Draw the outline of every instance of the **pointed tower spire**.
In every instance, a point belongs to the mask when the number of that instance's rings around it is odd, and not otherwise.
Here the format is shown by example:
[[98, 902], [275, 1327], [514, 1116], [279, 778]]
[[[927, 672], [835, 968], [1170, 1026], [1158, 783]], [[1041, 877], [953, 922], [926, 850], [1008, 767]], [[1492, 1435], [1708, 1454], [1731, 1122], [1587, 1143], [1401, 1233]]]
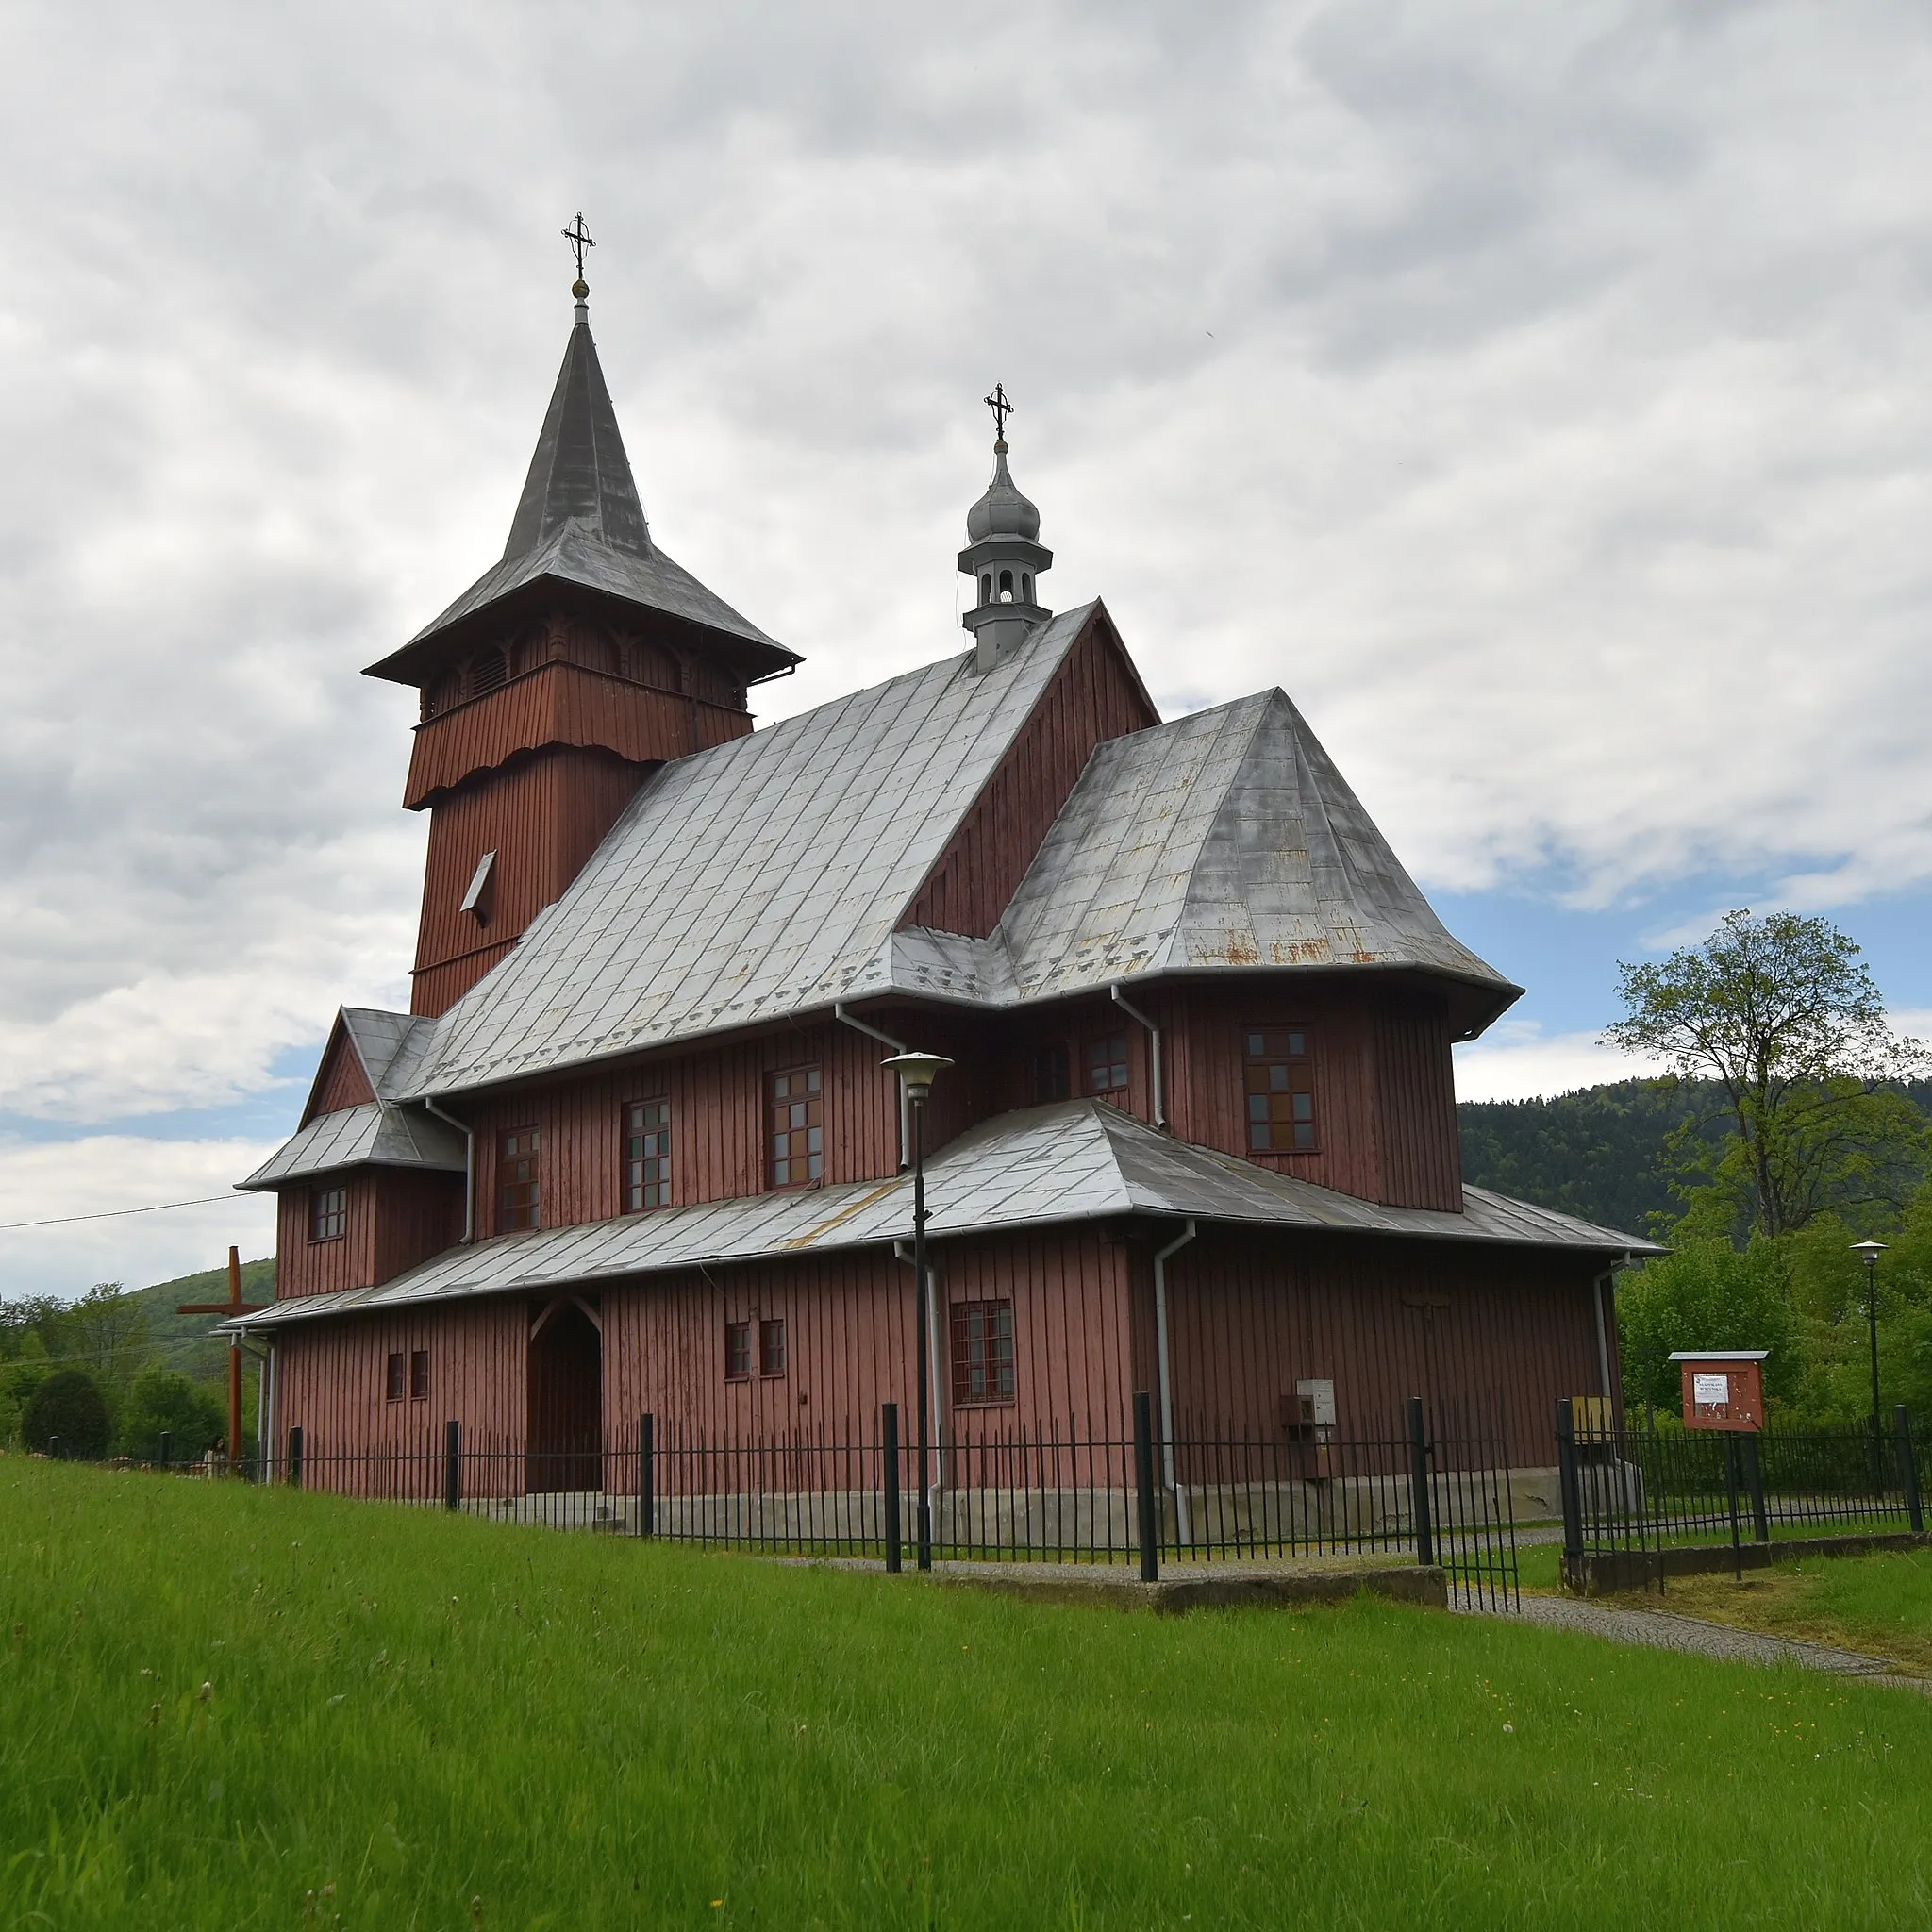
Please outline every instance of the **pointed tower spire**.
[[1008, 468], [1004, 421], [1014, 410], [1000, 383], [985, 400], [995, 418], [994, 473], [987, 491], [967, 513], [967, 547], [958, 554], [958, 568], [976, 580], [977, 603], [961, 617], [962, 625], [975, 636], [975, 670], [987, 672], [1052, 613], [1037, 601], [1037, 579], [1053, 563], [1052, 552], [1039, 542], [1040, 511], [1014, 485]]

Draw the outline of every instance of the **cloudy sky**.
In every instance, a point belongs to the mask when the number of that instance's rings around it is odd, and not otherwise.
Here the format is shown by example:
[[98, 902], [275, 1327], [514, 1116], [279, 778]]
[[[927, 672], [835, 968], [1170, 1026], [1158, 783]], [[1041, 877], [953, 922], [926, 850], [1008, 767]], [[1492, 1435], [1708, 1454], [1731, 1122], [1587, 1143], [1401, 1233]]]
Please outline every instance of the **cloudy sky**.
[[[1532, 991], [1459, 1071], [1468, 1096], [1554, 1091], [1618, 1070], [1591, 1041], [1610, 1013], [1614, 963], [1697, 935], [1728, 905], [1825, 910], [1861, 939], [1894, 1006], [1931, 1008], [1932, 813], [1924, 751], [1932, 678], [1932, 13], [1916, 5], [1074, 4], [973, 13], [861, 5], [11, 6], [0, 13], [0, 1223], [217, 1194], [288, 1130], [338, 1001], [405, 1005], [424, 824], [399, 809], [412, 694], [359, 677], [498, 555], [571, 318], [561, 225], [581, 207], [594, 234], [592, 321], [655, 532], [676, 558], [808, 662], [762, 699], [775, 716], [960, 646], [953, 552], [988, 465], [984, 391], [997, 378], [1017, 397], [1012, 462], [1058, 554], [1048, 602], [1105, 595], [1168, 715], [1279, 683], [1291, 692], [1457, 933]], [[235, 1204], [0, 1234], [0, 1294], [149, 1280], [271, 1244], [265, 1210]]]

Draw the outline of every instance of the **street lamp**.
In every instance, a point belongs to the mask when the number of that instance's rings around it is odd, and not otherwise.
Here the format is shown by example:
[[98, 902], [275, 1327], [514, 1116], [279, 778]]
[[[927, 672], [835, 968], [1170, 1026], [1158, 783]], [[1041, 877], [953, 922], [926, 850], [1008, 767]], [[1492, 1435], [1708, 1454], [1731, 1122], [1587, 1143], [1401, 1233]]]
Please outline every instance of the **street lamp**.
[[1866, 1294], [1870, 1348], [1871, 1403], [1871, 1422], [1874, 1457], [1881, 1438], [1879, 1374], [1876, 1328], [1875, 1267], [1878, 1255], [1887, 1251], [1888, 1244], [1870, 1240], [1850, 1245], [1850, 1251], [1860, 1256], [1865, 1265], [1867, 1285]]
[[917, 1404], [917, 1494], [916, 1508], [917, 1569], [931, 1570], [931, 1522], [928, 1480], [929, 1393], [929, 1324], [925, 1241], [926, 1213], [924, 1182], [924, 1108], [937, 1074], [955, 1063], [942, 1056], [903, 1051], [881, 1063], [897, 1074], [911, 1112], [914, 1188], [914, 1256]]

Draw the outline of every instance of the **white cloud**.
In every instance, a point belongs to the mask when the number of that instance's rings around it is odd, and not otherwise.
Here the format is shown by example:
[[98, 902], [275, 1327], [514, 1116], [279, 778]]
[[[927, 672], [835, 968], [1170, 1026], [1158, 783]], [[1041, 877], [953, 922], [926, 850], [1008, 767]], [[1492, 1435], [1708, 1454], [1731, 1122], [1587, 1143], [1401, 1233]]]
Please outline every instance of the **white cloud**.
[[[1794, 903], [1827, 908], [1932, 877], [1921, 724], [1932, 698], [1931, 395], [1931, 20], [1918, 8], [1405, 5], [1049, 6], [973, 27], [917, 9], [648, 5], [65, 8], [39, 0], [0, 26], [0, 1107], [83, 1124], [255, 1091], [278, 1050], [319, 1036], [337, 1000], [403, 998], [423, 826], [395, 809], [408, 753], [408, 695], [357, 676], [470, 583], [499, 549], [569, 321], [560, 225], [586, 208], [596, 327], [654, 526], [675, 556], [809, 661], [763, 701], [791, 709], [959, 645], [952, 554], [988, 461], [978, 397], [996, 375], [1018, 396], [1013, 461], [1058, 552], [1054, 602], [1103, 592], [1171, 708], [1285, 684], [1424, 883], [1464, 891], [1556, 873], [1588, 907], [1708, 873], [1778, 878]], [[1463, 1058], [1521, 1070], [1588, 1065], [1560, 1041], [1515, 1041]]]
[[1461, 1101], [1513, 1101], [1551, 1096], [1607, 1082], [1657, 1075], [1669, 1071], [1662, 1062], [1603, 1045], [1595, 1032], [1546, 1034], [1537, 1023], [1504, 1021], [1480, 1041], [1455, 1048], [1457, 1097]]
[[0, 1140], [0, 1300], [40, 1293], [77, 1294], [95, 1282], [116, 1280], [131, 1288], [221, 1265], [231, 1243], [248, 1259], [274, 1252], [274, 1198], [238, 1192], [196, 1207], [47, 1225], [18, 1225], [219, 1195], [267, 1158], [271, 1145], [240, 1141], [165, 1141], [126, 1135], [102, 1135], [63, 1142], [28, 1143]]

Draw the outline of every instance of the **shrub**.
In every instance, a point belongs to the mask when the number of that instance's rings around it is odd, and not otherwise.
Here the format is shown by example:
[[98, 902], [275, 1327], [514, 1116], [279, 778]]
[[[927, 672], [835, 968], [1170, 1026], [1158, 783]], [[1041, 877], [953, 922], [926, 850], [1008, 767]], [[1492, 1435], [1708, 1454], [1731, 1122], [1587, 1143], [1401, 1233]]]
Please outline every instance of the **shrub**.
[[172, 1438], [171, 1454], [177, 1460], [194, 1459], [212, 1443], [225, 1441], [225, 1407], [213, 1391], [158, 1364], [144, 1370], [134, 1378], [122, 1414], [119, 1440], [120, 1452], [142, 1462], [159, 1459], [161, 1437], [164, 1433]]
[[66, 1369], [50, 1375], [30, 1396], [22, 1419], [22, 1436], [27, 1449], [43, 1452], [57, 1440], [60, 1456], [85, 1458], [105, 1456], [113, 1431], [107, 1404], [93, 1378], [81, 1369]]

